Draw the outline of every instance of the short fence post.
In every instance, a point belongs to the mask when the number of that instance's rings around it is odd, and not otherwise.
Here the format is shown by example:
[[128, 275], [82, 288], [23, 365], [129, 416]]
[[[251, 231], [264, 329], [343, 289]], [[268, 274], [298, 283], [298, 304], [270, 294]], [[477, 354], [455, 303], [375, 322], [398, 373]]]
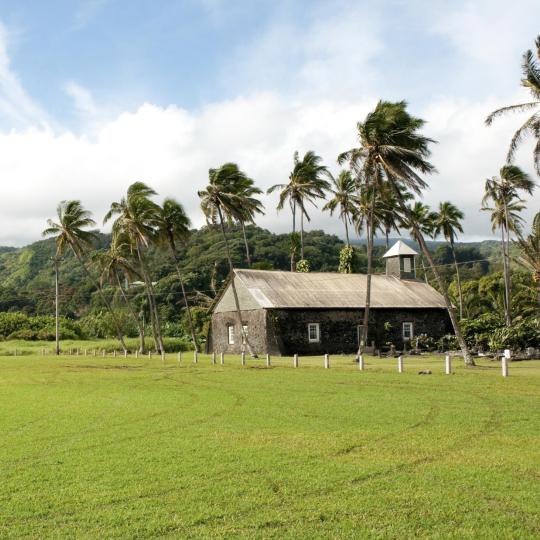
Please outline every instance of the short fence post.
[[181, 363], [181, 351], [179, 351], [177, 355], [178, 363]]
[[135, 351], [135, 358], [138, 359], [139, 351], [137, 348]]
[[271, 361], [270, 356], [267, 352], [266, 357], [266, 366], [269, 367], [271, 366]]
[[152, 357], [152, 352], [150, 351], [148, 351], [148, 358], [151, 359]]
[[77, 348], [76, 351], [76, 356], [79, 356], [79, 348]]
[[294, 368], [298, 368], [299, 364], [298, 358], [298, 354], [294, 354], [293, 359], [293, 366]]
[[330, 355], [326, 354], [324, 356], [324, 368], [326, 369], [330, 368], [330, 363], [329, 356]]
[[128, 354], [127, 348], [125, 351], [124, 349], [124, 358], [127, 358]]
[[245, 366], [246, 364], [246, 355], [244, 351], [242, 351], [241, 354], [241, 362], [242, 366]]
[[194, 354], [194, 363], [197, 364], [198, 362], [198, 353], [195, 349]]
[[364, 361], [363, 356], [361, 353], [358, 357], [359, 370], [361, 371], [364, 370]]
[[223, 352], [221, 352], [220, 355], [220, 364], [223, 365], [224, 365], [225, 361], [225, 357]]
[[98, 354], [97, 353], [96, 349], [93, 349], [93, 355], [94, 357]]
[[213, 352], [212, 351], [211, 360], [212, 365], [215, 365], [216, 363], [216, 354], [217, 353]]
[[88, 352], [86, 348], [84, 350], [84, 356], [86, 357], [88, 354]]
[[161, 353], [161, 357], [162, 363], [165, 363], [165, 353], [163, 350]]
[[103, 349], [102, 352], [102, 357], [105, 357], [105, 349]]
[[398, 371], [399, 373], [403, 373], [404, 369], [403, 362], [403, 356], [401, 355], [399, 355], [398, 360]]
[[504, 377], [508, 377], [508, 358], [505, 356], [507, 355], [503, 355], [501, 364], [502, 372], [502, 376]]
[[445, 357], [445, 373], [446, 375], [450, 375], [451, 373], [451, 358], [449, 354], [448, 353]]
[[113, 357], [116, 358], [116, 350], [117, 349], [113, 350]]

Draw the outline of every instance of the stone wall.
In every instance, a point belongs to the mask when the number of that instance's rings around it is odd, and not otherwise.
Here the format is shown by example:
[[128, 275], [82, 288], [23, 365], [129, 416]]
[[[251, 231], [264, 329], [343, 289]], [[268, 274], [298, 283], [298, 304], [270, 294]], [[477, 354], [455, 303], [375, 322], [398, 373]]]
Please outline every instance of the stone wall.
[[[303, 355], [330, 353], [328, 354], [355, 353], [358, 347], [358, 326], [363, 323], [363, 311], [354, 309], [335, 310], [331, 309], [306, 310], [302, 309], [281, 309], [271, 310], [259, 309], [243, 311], [243, 323], [247, 324], [249, 340], [254, 352], [258, 354], [289, 355], [296, 353]], [[444, 309], [371, 309], [368, 342], [374, 341], [378, 348], [389, 342], [393, 343], [397, 349], [403, 349], [402, 328], [403, 322], [412, 322], [414, 335], [424, 334], [437, 339], [452, 331], [449, 318]], [[207, 345], [208, 351], [238, 354], [242, 351], [240, 329], [238, 323], [236, 312], [213, 313], [211, 328]], [[320, 342], [310, 343], [308, 339], [308, 323], [320, 323]], [[235, 342], [232, 346], [228, 342], [228, 325], [235, 325]]]

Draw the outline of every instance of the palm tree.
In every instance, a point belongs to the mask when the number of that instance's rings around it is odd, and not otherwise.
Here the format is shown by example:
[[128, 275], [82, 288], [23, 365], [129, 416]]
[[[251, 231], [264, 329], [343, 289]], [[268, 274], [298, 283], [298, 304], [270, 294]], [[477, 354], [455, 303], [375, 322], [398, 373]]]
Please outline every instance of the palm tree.
[[339, 216], [343, 223], [345, 228], [346, 242], [347, 247], [350, 247], [349, 231], [348, 227], [352, 220], [358, 200], [356, 193], [356, 183], [350, 171], [342, 170], [336, 178], [328, 172], [332, 185], [330, 191], [332, 198], [323, 206], [323, 211], [329, 211], [331, 216], [339, 207]]
[[446, 241], [450, 243], [452, 253], [456, 272], [457, 284], [459, 300], [459, 313], [460, 321], [463, 317], [463, 299], [460, 274], [455, 252], [455, 243], [457, 232], [463, 233], [461, 222], [464, 218], [464, 214], [454, 205], [450, 202], [440, 202], [438, 211], [434, 216], [434, 224], [436, 234], [442, 234]]
[[[402, 195], [406, 191], [419, 194], [428, 186], [419, 174], [435, 173], [435, 168], [428, 160], [430, 153], [429, 145], [435, 141], [422, 135], [419, 130], [424, 126], [424, 121], [409, 114], [406, 109], [406, 102], [391, 102], [379, 101], [374, 111], [368, 114], [365, 120], [357, 124], [360, 146], [340, 155], [337, 161], [342, 162], [348, 161], [352, 166], [362, 170], [362, 176], [375, 190], [385, 182], [391, 186], [403, 215], [407, 217], [409, 210]], [[461, 332], [446, 286], [434, 263], [422, 233], [413, 221], [412, 226], [421, 248], [436, 278], [447, 308], [455, 333], [460, 345], [466, 365], [474, 365], [466, 343]], [[364, 336], [362, 343], [366, 341], [369, 304], [370, 287], [366, 293], [366, 308], [364, 314]], [[371, 278], [371, 262], [372, 254], [368, 254], [368, 284]], [[368, 253], [371, 248], [368, 241]]]
[[225, 246], [230, 272], [230, 279], [242, 341], [242, 350], [246, 346], [251, 357], [256, 357], [244, 328], [240, 306], [235, 281], [234, 266], [232, 260], [227, 232], [225, 226], [225, 221], [240, 220], [243, 200], [239, 186], [246, 184], [249, 177], [239, 169], [238, 165], [234, 163], [226, 163], [218, 168], [209, 170], [209, 183], [205, 190], [197, 191], [201, 201], [201, 208], [209, 225], [215, 224], [219, 221]]
[[516, 244], [520, 249], [520, 255], [517, 260], [519, 264], [529, 271], [531, 272], [532, 281], [540, 288], [540, 211], [534, 216], [531, 233], [526, 238], [519, 234]]
[[113, 202], [104, 219], [104, 224], [116, 215], [112, 229], [113, 237], [122, 236], [129, 238], [131, 249], [136, 255], [145, 284], [146, 292], [156, 347], [158, 351], [163, 354], [165, 349], [161, 331], [160, 317], [157, 307], [153, 285], [145, 254], [149, 246], [156, 238], [160, 220], [161, 209], [158, 204], [150, 199], [157, 194], [153, 189], [141, 182], [135, 182], [128, 188], [127, 195], [118, 202]]
[[190, 220], [181, 204], [172, 198], [166, 198], [160, 212], [159, 218], [158, 231], [162, 241], [167, 243], [173, 257], [188, 317], [188, 321], [194, 350], [198, 352], [199, 348], [195, 333], [190, 306], [188, 300], [185, 288], [184, 279], [180, 267], [180, 256], [178, 250], [178, 243], [183, 243], [185, 244], [190, 234]]
[[264, 214], [264, 207], [261, 201], [255, 196], [262, 194], [262, 190], [255, 186], [254, 185], [254, 181], [250, 178], [247, 177], [241, 181], [237, 183], [238, 195], [242, 201], [239, 210], [237, 217], [237, 220], [241, 225], [246, 253], [246, 256], [248, 267], [251, 267], [251, 256], [245, 228], [246, 223], [254, 224], [256, 214]]
[[294, 240], [296, 233], [296, 212], [298, 207], [300, 214], [300, 239], [301, 259], [304, 259], [304, 216], [310, 221], [306, 208], [308, 202], [315, 206], [317, 198], [324, 198], [325, 192], [331, 186], [323, 177], [327, 172], [327, 168], [321, 164], [322, 158], [309, 150], [300, 161], [298, 151], [294, 155], [294, 166], [287, 184], [277, 184], [272, 186], [267, 190], [268, 194], [280, 189], [277, 211], [282, 210], [288, 200], [291, 209], [293, 221], [292, 233], [293, 243], [291, 254], [291, 271], [295, 271], [295, 251]]
[[91, 213], [83, 207], [80, 201], [76, 200], [61, 201], [57, 208], [58, 223], [47, 219], [48, 227], [43, 231], [42, 236], [47, 237], [52, 236], [56, 237], [56, 259], [60, 258], [66, 251], [70, 249], [88, 278], [97, 290], [103, 303], [110, 314], [120, 343], [123, 350], [127, 350], [119, 322], [99, 283], [90, 272], [84, 258], [88, 249], [92, 247], [97, 237], [96, 233], [87, 229], [96, 225], [95, 221], [91, 218]]
[[[419, 243], [418, 235], [421, 234], [430, 238], [434, 238], [436, 234], [436, 223], [435, 225], [436, 214], [432, 212], [429, 206], [419, 201], [415, 201], [413, 205], [408, 205], [408, 211], [400, 220], [400, 226], [407, 229], [412, 239]], [[424, 261], [424, 257], [420, 253], [420, 260], [424, 275], [425, 282], [429, 285], [428, 273]]]
[[515, 133], [512, 138], [507, 156], [508, 163], [512, 162], [516, 151], [525, 136], [531, 134], [538, 139], [533, 151], [533, 157], [536, 171], [540, 176], [540, 67], [539, 63], [540, 57], [540, 35], [535, 39], [536, 53], [536, 58], [532, 50], [526, 51], [523, 56], [521, 85], [529, 91], [534, 101], [504, 107], [496, 110], [489, 115], [486, 120], [487, 126], [491, 125], [494, 119], [509, 112], [520, 112], [533, 110], [534, 112], [522, 125]]
[[131, 259], [131, 247], [128, 239], [120, 235], [113, 239], [109, 249], [103, 252], [98, 252], [93, 259], [101, 270], [100, 280], [104, 281], [108, 281], [116, 286], [128, 310], [138, 329], [140, 343], [139, 350], [140, 354], [145, 354], [145, 332], [144, 325], [129, 299], [121, 278], [125, 279], [132, 278], [140, 279], [141, 277], [135, 268]]
[[[500, 227], [502, 243], [503, 266], [505, 282], [505, 318], [507, 326], [511, 325], [512, 316], [511, 305], [511, 281], [509, 252], [511, 237], [511, 232], [519, 232], [521, 219], [518, 214], [524, 207], [519, 196], [520, 190], [531, 195], [536, 185], [528, 175], [515, 165], [505, 165], [500, 170], [500, 176], [487, 179], [485, 185], [485, 192], [482, 201], [483, 209], [491, 212], [492, 231]], [[487, 205], [490, 200], [493, 204], [492, 208]]]

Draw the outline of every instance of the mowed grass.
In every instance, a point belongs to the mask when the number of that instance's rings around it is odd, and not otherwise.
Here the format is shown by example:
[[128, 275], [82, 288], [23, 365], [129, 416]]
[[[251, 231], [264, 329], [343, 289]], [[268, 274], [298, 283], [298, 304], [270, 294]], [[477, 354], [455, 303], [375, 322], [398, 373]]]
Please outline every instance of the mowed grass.
[[[272, 358], [272, 368], [266, 368], [264, 359], [250, 360], [242, 368], [239, 357], [226, 356], [225, 365], [212, 365], [208, 355], [200, 355], [196, 366], [191, 353], [184, 353], [180, 365], [175, 354], [161, 358], [27, 357], [0, 357], [0, 538], [99, 538], [194, 537], [217, 538], [539, 538], [540, 530], [540, 361], [511, 363], [509, 379], [502, 379], [498, 362], [486, 362], [478, 368], [465, 370], [455, 358], [453, 376], [444, 375], [442, 357], [405, 357], [405, 373], [397, 374], [396, 360], [367, 358], [366, 371], [360, 373], [350, 357], [331, 357], [331, 369], [323, 369], [323, 358], [300, 358], [300, 368], [294, 369], [290, 358]], [[418, 376], [418, 369], [432, 369], [433, 375]]]

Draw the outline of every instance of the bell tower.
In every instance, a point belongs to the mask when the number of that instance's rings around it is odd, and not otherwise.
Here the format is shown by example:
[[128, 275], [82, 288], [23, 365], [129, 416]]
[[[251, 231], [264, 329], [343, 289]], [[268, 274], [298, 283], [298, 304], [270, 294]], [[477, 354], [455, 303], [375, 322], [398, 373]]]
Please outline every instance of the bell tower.
[[415, 257], [419, 254], [401, 240], [398, 240], [383, 256], [386, 260], [386, 275], [398, 277], [400, 279], [416, 279], [416, 274]]

